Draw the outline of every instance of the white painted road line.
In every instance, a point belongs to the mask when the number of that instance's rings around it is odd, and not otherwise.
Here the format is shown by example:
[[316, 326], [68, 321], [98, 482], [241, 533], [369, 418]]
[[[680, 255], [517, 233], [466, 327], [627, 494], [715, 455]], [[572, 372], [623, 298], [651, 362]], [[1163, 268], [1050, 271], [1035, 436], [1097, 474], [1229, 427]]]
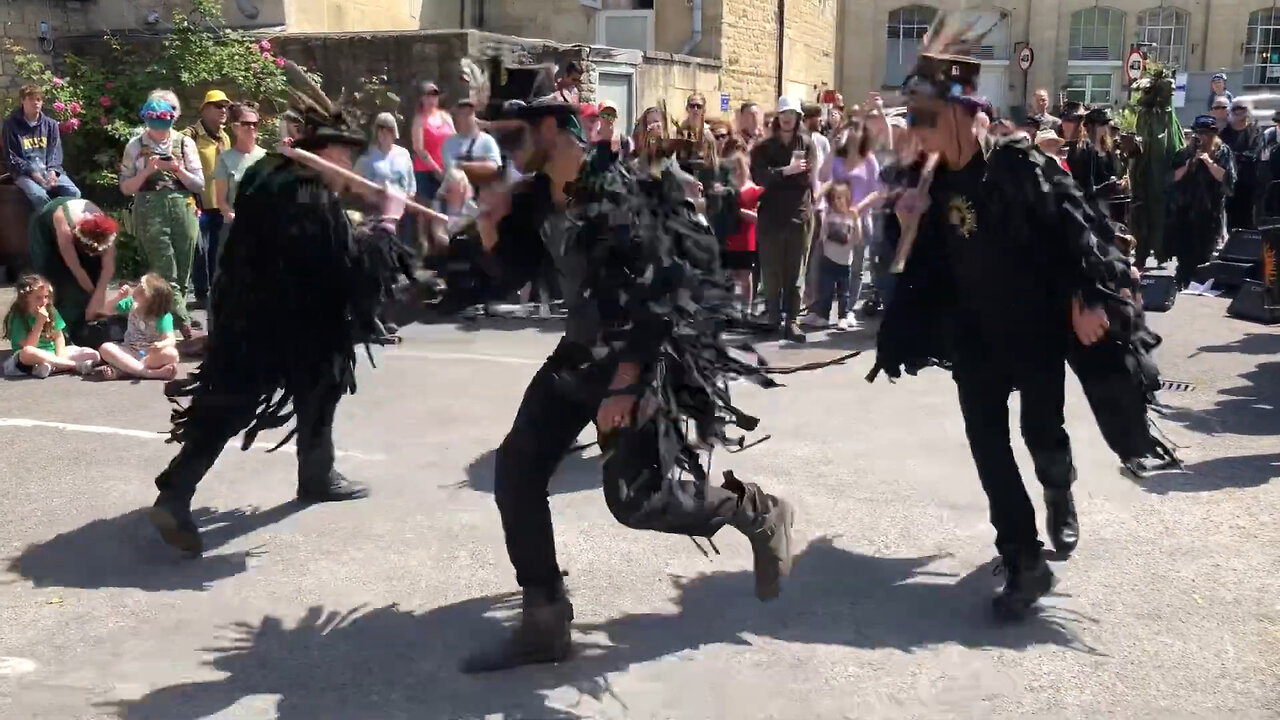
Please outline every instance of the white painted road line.
[[[48, 428], [66, 431], [130, 437], [153, 440], [165, 440], [168, 436], [167, 432], [153, 432], [113, 427], [85, 425], [17, 418], [0, 418], [0, 427]], [[384, 460], [384, 456], [366, 454], [352, 451], [336, 450], [336, 456], [365, 460]], [[258, 442], [251, 445], [254, 450], [270, 450], [276, 443]], [[241, 442], [238, 438], [227, 443], [227, 447], [239, 449]], [[296, 452], [293, 443], [280, 447], [279, 451]]]
[[386, 352], [380, 356], [386, 358], [408, 357], [441, 360], [461, 360], [482, 361], [511, 364], [532, 365], [542, 365], [546, 359], [538, 359], [509, 356], [478, 354], [432, 352], [394, 349]]

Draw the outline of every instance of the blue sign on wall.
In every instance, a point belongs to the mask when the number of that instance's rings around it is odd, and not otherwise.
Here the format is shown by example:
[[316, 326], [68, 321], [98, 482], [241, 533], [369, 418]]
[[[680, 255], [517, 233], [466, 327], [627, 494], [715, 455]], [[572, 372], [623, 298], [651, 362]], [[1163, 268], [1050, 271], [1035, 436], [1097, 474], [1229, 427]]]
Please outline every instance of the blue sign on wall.
[[730, 95], [727, 93], [720, 93], [720, 110], [723, 112], [728, 112], [730, 108]]

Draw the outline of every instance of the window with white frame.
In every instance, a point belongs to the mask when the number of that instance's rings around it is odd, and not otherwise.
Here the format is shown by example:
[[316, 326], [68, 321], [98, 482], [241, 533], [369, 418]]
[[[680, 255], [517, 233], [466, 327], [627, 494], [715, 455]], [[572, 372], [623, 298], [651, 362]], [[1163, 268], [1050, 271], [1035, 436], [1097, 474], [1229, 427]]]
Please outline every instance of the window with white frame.
[[933, 7], [922, 5], [913, 5], [897, 8], [888, 14], [884, 85], [893, 87], [900, 86], [905, 79], [907, 74], [915, 64], [922, 40], [937, 16], [938, 10]]
[[654, 10], [607, 10], [595, 13], [596, 27], [596, 44], [613, 48], [646, 51], [653, 51], [655, 41]]
[[978, 21], [978, 27], [984, 29], [990, 26], [991, 30], [983, 37], [980, 45], [973, 49], [973, 56], [980, 61], [1008, 61], [1011, 55], [1010, 12], [997, 8], [982, 12]]
[[1108, 72], [1095, 72], [1093, 73], [1072, 73], [1068, 75], [1066, 94], [1068, 100], [1075, 101], [1091, 106], [1110, 105], [1114, 99], [1113, 89], [1114, 81], [1114, 73]]
[[1165, 65], [1186, 68], [1188, 22], [1189, 12], [1173, 7], [1158, 7], [1142, 11], [1137, 15], [1138, 40], [1142, 43], [1151, 43], [1155, 46], [1148, 49], [1148, 57]]
[[1124, 38], [1124, 28], [1125, 16], [1122, 11], [1104, 7], [1090, 7], [1072, 13], [1069, 34], [1069, 61], [1122, 61], [1126, 50]]
[[1249, 17], [1244, 55], [1244, 85], [1280, 85], [1280, 8], [1273, 7], [1252, 12]]

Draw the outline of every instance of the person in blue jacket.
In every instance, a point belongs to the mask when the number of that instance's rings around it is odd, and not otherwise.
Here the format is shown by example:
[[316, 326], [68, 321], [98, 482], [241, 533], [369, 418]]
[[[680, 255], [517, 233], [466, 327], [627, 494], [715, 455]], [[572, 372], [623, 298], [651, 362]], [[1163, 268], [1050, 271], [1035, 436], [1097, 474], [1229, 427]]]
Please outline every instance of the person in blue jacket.
[[38, 85], [26, 85], [20, 91], [21, 105], [3, 122], [3, 141], [9, 172], [13, 175], [15, 183], [27, 196], [36, 210], [42, 209], [52, 198], [63, 197], [79, 198], [80, 191], [63, 169], [60, 133], [57, 121], [42, 113], [44, 94]]

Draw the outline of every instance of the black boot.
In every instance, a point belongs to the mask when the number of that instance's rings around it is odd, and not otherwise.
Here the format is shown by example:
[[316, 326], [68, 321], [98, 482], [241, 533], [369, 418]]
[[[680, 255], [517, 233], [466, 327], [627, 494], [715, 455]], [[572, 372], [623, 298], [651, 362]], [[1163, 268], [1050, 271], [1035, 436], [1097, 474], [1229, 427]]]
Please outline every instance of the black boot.
[[1055, 580], [1052, 572], [1043, 557], [1040, 548], [1004, 555], [996, 569], [997, 574], [1003, 572], [1006, 579], [1005, 586], [992, 600], [993, 610], [998, 620], [1013, 622], [1024, 620], [1033, 605], [1042, 597], [1051, 591]]
[[149, 512], [149, 519], [165, 543], [191, 557], [199, 557], [203, 550], [202, 540], [199, 531], [190, 514], [189, 503], [171, 497], [162, 492]]
[[298, 500], [305, 503], [337, 502], [365, 498], [369, 493], [368, 487], [363, 484], [349, 480], [339, 472], [332, 469], [326, 477], [315, 480], [299, 480], [297, 495]]
[[724, 487], [739, 493], [741, 499], [739, 507], [729, 523], [748, 537], [753, 553], [756, 597], [762, 601], [772, 600], [780, 595], [780, 580], [791, 572], [792, 564], [792, 529], [795, 509], [786, 501], [776, 496], [765, 493], [756, 485], [740, 483], [731, 471], [726, 471]]
[[1145, 456], [1122, 461], [1123, 470], [1136, 479], [1144, 479], [1154, 472], [1159, 472], [1182, 469], [1181, 463], [1175, 458]]
[[1045, 499], [1048, 530], [1051, 542], [1058, 555], [1063, 558], [1070, 555], [1077, 547], [1079, 536], [1078, 520], [1071, 489], [1057, 490], [1045, 489]]
[[572, 649], [570, 626], [574, 614], [563, 584], [559, 583], [555, 588], [525, 588], [523, 595], [521, 617], [517, 626], [509, 637], [498, 646], [481, 651], [466, 658], [459, 669], [464, 673], [475, 674], [507, 670], [526, 665], [559, 662], [569, 658]]

